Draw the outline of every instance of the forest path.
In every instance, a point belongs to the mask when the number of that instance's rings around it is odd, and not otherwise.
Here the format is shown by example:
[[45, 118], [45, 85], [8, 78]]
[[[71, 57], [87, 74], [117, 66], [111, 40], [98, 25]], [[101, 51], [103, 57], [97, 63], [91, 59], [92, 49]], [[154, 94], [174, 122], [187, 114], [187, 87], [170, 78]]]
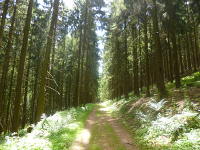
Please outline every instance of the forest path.
[[138, 150], [138, 149], [133, 142], [133, 140], [130, 135], [128, 131], [124, 128], [117, 118], [113, 118], [106, 110], [107, 109], [103, 109], [98, 105], [89, 116], [86, 122], [85, 129], [80, 132], [80, 133], [75, 140], [70, 149], [71, 150]]

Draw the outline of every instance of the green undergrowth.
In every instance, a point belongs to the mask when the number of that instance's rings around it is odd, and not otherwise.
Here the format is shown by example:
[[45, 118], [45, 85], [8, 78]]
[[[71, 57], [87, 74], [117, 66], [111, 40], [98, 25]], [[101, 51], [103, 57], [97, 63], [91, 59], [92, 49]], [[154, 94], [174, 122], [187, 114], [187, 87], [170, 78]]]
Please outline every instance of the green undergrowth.
[[[195, 72], [197, 73], [194, 73], [181, 79], [181, 88], [186, 88], [195, 87], [200, 88], [200, 72]], [[167, 90], [168, 88], [169, 90], [173, 88], [175, 88], [175, 84], [173, 83], [169, 83], [165, 86], [167, 86]]]
[[[138, 145], [139, 148], [143, 150], [200, 150], [200, 115], [199, 111], [193, 111], [189, 105], [193, 105], [190, 103], [184, 103], [183, 109], [179, 110], [179, 106], [170, 103], [174, 103], [170, 99], [166, 99], [158, 100], [154, 97], [148, 98], [142, 98], [130, 97], [128, 100], [124, 98], [117, 100], [103, 102], [102, 106], [115, 116], [120, 117], [122, 122], [133, 135], [133, 137]], [[178, 111], [174, 111], [175, 108]]]
[[83, 107], [73, 108], [64, 111], [58, 112], [51, 116], [47, 117], [43, 116], [43, 118], [37, 125], [33, 127], [33, 131], [30, 133], [26, 133], [26, 129], [19, 131], [19, 135], [17, 136], [6, 136], [0, 145], [0, 150], [67, 150], [70, 146], [78, 133], [83, 129], [84, 125], [85, 122], [89, 114], [93, 109], [94, 105], [92, 104], [87, 104], [87, 105]]
[[192, 75], [184, 77], [183, 79], [182, 77], [182, 84], [183, 86], [188, 87], [194, 86], [200, 88], [200, 72], [195, 72], [197, 73], [193, 73]]

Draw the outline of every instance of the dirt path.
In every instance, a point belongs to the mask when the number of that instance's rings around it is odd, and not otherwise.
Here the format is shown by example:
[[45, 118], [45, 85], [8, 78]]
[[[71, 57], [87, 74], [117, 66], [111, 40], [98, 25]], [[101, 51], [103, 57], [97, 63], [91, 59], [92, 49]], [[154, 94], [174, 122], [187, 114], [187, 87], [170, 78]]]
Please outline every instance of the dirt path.
[[138, 149], [133, 142], [133, 141], [130, 135], [124, 127], [120, 124], [118, 120], [112, 117], [105, 111], [100, 110], [99, 108], [95, 108], [93, 112], [90, 115], [86, 123], [86, 126], [84, 130], [79, 134], [74, 142], [71, 147], [70, 150], [138, 150]]

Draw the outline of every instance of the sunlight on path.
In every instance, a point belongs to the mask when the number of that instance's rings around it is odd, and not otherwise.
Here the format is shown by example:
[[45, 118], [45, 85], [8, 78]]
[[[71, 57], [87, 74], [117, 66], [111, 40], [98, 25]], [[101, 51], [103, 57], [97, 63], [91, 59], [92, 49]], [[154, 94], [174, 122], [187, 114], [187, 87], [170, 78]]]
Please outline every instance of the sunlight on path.
[[90, 131], [88, 129], [84, 129], [83, 132], [82, 130], [80, 134], [79, 134], [77, 138], [74, 142], [74, 143], [70, 149], [71, 150], [85, 150], [86, 147], [89, 143], [91, 135]]
[[138, 150], [138, 149], [133, 142], [131, 136], [118, 121], [118, 119], [112, 117], [108, 114], [109, 110], [104, 107], [106, 109], [102, 109], [102, 108], [103, 107], [94, 109], [92, 113], [90, 114], [88, 119], [86, 123], [85, 129], [81, 131], [72, 145], [70, 149], [71, 150]]
[[90, 141], [91, 135], [91, 127], [93, 126], [95, 119], [94, 121], [95, 112], [96, 114], [95, 109], [89, 116], [88, 120], [87, 118], [85, 129], [83, 130], [78, 134], [76, 139], [72, 145], [69, 150], [86, 150], [87, 147]]

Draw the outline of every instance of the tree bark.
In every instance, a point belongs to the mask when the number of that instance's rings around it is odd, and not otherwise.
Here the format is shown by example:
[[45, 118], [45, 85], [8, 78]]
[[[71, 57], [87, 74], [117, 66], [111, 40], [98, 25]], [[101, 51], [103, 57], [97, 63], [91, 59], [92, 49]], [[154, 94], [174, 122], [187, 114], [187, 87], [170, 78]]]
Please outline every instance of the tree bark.
[[147, 12], [147, 4], [145, 0], [144, 2], [144, 46], [145, 56], [146, 60], [145, 58], [146, 75], [146, 89], [147, 87], [146, 92], [146, 96], [149, 97], [150, 95], [150, 74], [149, 63], [149, 59], [148, 44], [148, 30], [147, 25], [148, 27]]
[[137, 44], [135, 43], [136, 41], [136, 37], [137, 35], [135, 30], [137, 29], [135, 28], [136, 27], [132, 28], [132, 38], [134, 42], [133, 45], [133, 60], [134, 58], [133, 63], [133, 72], [134, 78], [133, 82], [134, 90], [135, 95], [139, 96], [137, 95], [141, 94], [139, 92], [139, 82], [138, 67], [138, 59]]
[[165, 0], [167, 11], [167, 12], [169, 15], [169, 29], [171, 37], [173, 48], [173, 54], [174, 64], [174, 68], [173, 66], [174, 70], [175, 82], [176, 88], [179, 88], [181, 86], [180, 77], [180, 68], [178, 58], [178, 51], [176, 36], [176, 22], [175, 18], [176, 14], [175, 13], [175, 9], [172, 3], [173, 3], [173, 0], [167, 0], [166, 2]]
[[81, 84], [80, 86], [80, 75], [81, 77], [80, 71], [81, 63], [82, 47], [82, 22], [80, 25], [80, 29], [79, 34], [80, 32], [79, 42], [78, 57], [77, 56], [78, 61], [77, 64], [78, 62], [78, 67], [76, 73], [76, 82], [74, 94], [74, 99], [72, 99], [76, 102], [73, 104], [78, 105], [83, 102], [80, 101], [80, 92], [79, 92]]
[[42, 113], [44, 113], [45, 103], [45, 91], [46, 81], [47, 73], [49, 66], [50, 60], [50, 56], [52, 45], [53, 33], [55, 29], [56, 31], [55, 26], [57, 21], [58, 13], [59, 4], [59, 0], [55, 0], [54, 3], [53, 9], [53, 13], [50, 27], [47, 39], [46, 51], [45, 52], [44, 59], [41, 65], [41, 68], [43, 68], [40, 73], [40, 79], [38, 91], [38, 97], [36, 113], [36, 120], [37, 122], [40, 121], [40, 116], [41, 118]]
[[20, 112], [21, 98], [22, 92], [21, 94], [22, 89], [22, 85], [24, 72], [25, 61], [27, 49], [28, 41], [28, 39], [30, 27], [32, 15], [33, 0], [30, 0], [29, 2], [25, 24], [23, 31], [24, 36], [23, 37], [23, 42], [21, 50], [20, 59], [19, 66], [18, 64], [18, 69], [17, 80], [16, 89], [15, 93], [16, 93], [14, 101], [14, 113], [12, 123], [12, 131], [14, 132], [18, 131], [20, 124]]
[[[6, 103], [5, 100], [5, 95], [6, 91], [5, 93], [7, 86], [7, 76], [9, 68], [10, 59], [11, 55], [10, 57], [10, 52], [12, 51], [13, 39], [13, 34], [15, 25], [16, 15], [17, 10], [18, 0], [17, 0], [15, 6], [14, 5], [13, 15], [11, 21], [11, 25], [9, 31], [8, 37], [8, 41], [7, 45], [5, 49], [5, 54], [3, 64], [3, 69], [1, 77], [0, 86], [0, 92], [1, 90], [0, 95], [0, 124], [4, 125], [4, 122], [3, 122], [5, 118], [3, 118], [3, 117], [5, 113], [5, 109], [3, 108], [6, 108], [5, 103]], [[1, 32], [0, 35], [1, 37]], [[1, 128], [0, 131], [1, 133]]]
[[4, 3], [3, 7], [3, 11], [1, 19], [0, 30], [0, 50], [2, 46], [2, 42], [4, 30], [5, 25], [6, 17], [8, 11], [8, 7], [10, 2], [10, 0], [5, 0]]
[[158, 20], [157, 16], [158, 12], [157, 11], [157, 7], [156, 0], [152, 0], [153, 2], [153, 35], [155, 47], [156, 59], [156, 69], [157, 67], [156, 73], [157, 71], [156, 77], [157, 87], [161, 98], [166, 96], [167, 94], [164, 81], [163, 63], [162, 50], [160, 38], [159, 31]]
[[25, 88], [24, 97], [23, 106], [23, 110], [22, 117], [23, 115], [22, 120], [22, 128], [24, 128], [27, 122], [27, 100], [28, 96], [27, 98], [28, 93], [29, 79], [30, 65], [31, 52], [29, 52], [29, 56], [28, 60], [27, 69], [25, 80]]

